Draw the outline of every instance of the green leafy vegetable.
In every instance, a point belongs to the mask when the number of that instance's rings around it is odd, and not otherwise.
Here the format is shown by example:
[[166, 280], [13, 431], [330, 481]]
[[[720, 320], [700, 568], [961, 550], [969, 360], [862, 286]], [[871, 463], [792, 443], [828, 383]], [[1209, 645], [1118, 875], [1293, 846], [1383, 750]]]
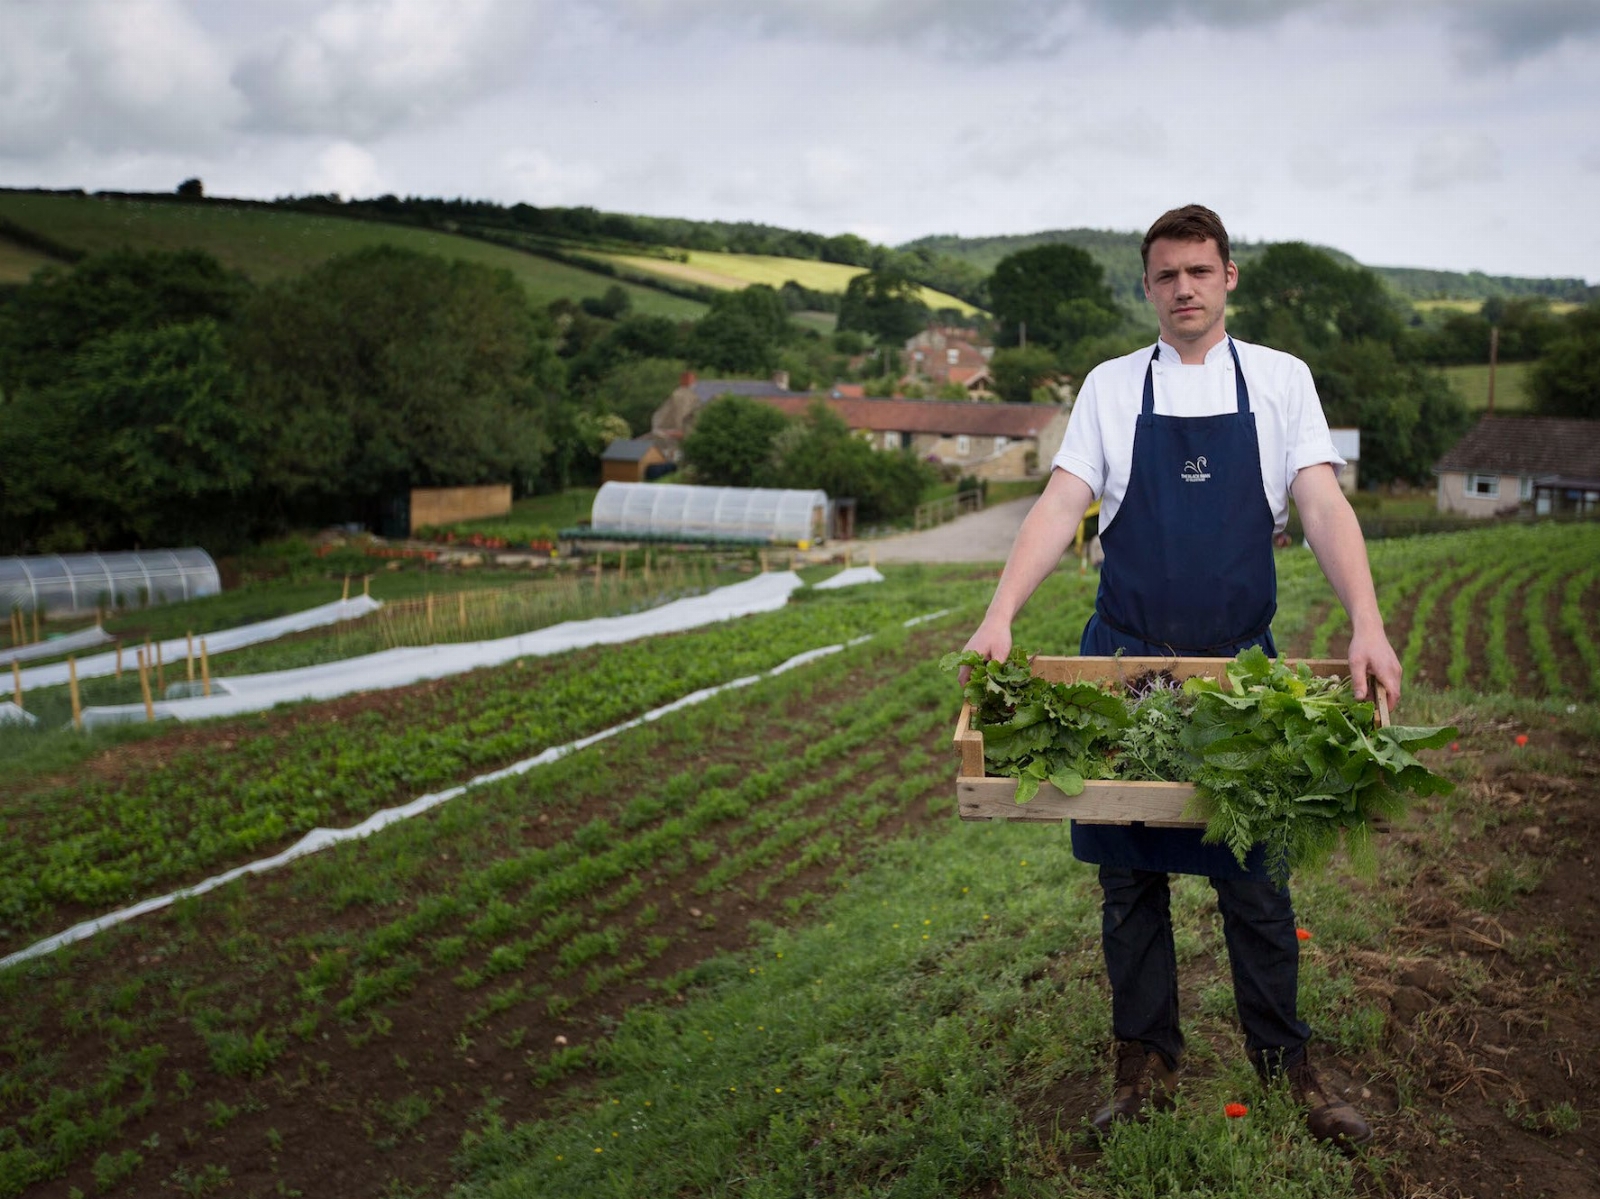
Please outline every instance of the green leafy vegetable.
[[1428, 769], [1415, 752], [1448, 744], [1457, 734], [1454, 728], [1373, 727], [1374, 705], [1355, 701], [1348, 679], [1316, 676], [1304, 664], [1293, 670], [1252, 647], [1226, 667], [1227, 686], [1206, 678], [1191, 678], [1179, 688], [1163, 675], [1133, 681], [1128, 696], [1088, 683], [1049, 683], [1032, 675], [1026, 652], [1015, 648], [1005, 662], [991, 662], [970, 651], [944, 657], [944, 669], [973, 668], [963, 694], [973, 708], [973, 726], [984, 733], [986, 766], [991, 773], [1018, 778], [1017, 803], [1030, 801], [1046, 779], [1068, 796], [1082, 793], [1086, 779], [1141, 779], [1195, 784], [1194, 813], [1206, 821], [1205, 840], [1226, 845], [1242, 865], [1255, 844], [1265, 845], [1268, 874], [1281, 884], [1294, 870], [1321, 864], [1342, 841], [1355, 868], [1367, 873], [1373, 868], [1372, 825], [1403, 810], [1407, 797], [1449, 793], [1454, 785]]

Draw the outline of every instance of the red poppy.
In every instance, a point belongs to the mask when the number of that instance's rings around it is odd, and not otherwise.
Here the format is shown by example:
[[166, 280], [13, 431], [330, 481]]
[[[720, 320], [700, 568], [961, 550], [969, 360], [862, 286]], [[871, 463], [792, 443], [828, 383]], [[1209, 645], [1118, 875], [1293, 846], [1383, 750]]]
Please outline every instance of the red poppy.
[[1308, 929], [1302, 928], [1296, 928], [1296, 934], [1297, 938], [1302, 941], [1308, 941], [1312, 938], [1312, 934]]
[[1225, 1115], [1229, 1118], [1241, 1118], [1248, 1114], [1248, 1107], [1244, 1104], [1236, 1102], [1229, 1102], [1224, 1109]]
[[1518, 734], [1515, 739], [1515, 744], [1519, 747], [1525, 747], [1528, 743], [1529, 739], [1526, 734]]

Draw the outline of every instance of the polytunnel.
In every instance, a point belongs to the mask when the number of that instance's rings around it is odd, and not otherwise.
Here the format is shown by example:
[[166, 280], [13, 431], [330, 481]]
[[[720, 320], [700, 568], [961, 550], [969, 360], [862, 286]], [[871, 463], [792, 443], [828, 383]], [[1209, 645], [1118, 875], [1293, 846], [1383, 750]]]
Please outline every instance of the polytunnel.
[[696, 540], [746, 542], [768, 544], [810, 544], [823, 540], [827, 527], [829, 500], [824, 491], [700, 486], [681, 484], [607, 482], [600, 488], [593, 503], [589, 533], [600, 536], [637, 538], [643, 540]]
[[137, 607], [218, 594], [221, 590], [220, 574], [212, 558], [201, 548], [169, 550], [0, 558], [0, 610], [38, 611], [42, 615], [93, 612], [98, 608]]

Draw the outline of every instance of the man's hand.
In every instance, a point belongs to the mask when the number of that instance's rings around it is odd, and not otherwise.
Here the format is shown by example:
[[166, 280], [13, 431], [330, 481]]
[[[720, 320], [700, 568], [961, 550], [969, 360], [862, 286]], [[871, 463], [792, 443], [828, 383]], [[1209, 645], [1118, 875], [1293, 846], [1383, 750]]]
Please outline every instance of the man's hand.
[[1390, 708], [1398, 705], [1401, 693], [1402, 670], [1400, 662], [1385, 633], [1380, 628], [1374, 631], [1359, 630], [1352, 636], [1347, 653], [1356, 700], [1368, 699], [1368, 678], [1374, 678], [1385, 690]]
[[[1002, 661], [1009, 656], [1012, 646], [1010, 623], [986, 619], [965, 645], [962, 651], [975, 651], [992, 661]], [[958, 672], [958, 681], [964, 688], [970, 677], [972, 667], [962, 666]]]

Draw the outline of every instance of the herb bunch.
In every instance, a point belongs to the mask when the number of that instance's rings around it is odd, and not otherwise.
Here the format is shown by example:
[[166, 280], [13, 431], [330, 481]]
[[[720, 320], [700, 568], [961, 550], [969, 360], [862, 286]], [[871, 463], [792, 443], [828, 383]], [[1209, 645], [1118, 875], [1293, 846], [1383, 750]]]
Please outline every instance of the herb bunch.
[[1457, 735], [1455, 728], [1373, 727], [1374, 704], [1355, 700], [1348, 679], [1316, 676], [1303, 664], [1293, 670], [1252, 647], [1227, 666], [1228, 686], [1197, 676], [1179, 686], [1167, 675], [1136, 679], [1126, 694], [1090, 683], [1049, 683], [1032, 675], [1028, 654], [1015, 648], [1004, 662], [988, 661], [972, 651], [945, 655], [944, 669], [973, 668], [963, 694], [973, 709], [973, 726], [984, 733], [986, 767], [991, 773], [1018, 778], [1017, 802], [1026, 803], [1047, 779], [1067, 796], [1082, 793], [1086, 779], [1144, 780], [1194, 783], [1193, 815], [1206, 821], [1206, 841], [1225, 844], [1242, 864], [1255, 845], [1263, 844], [1269, 877], [1282, 884], [1295, 869], [1321, 864], [1342, 841], [1356, 869], [1369, 873], [1375, 863], [1371, 839], [1374, 822], [1398, 815], [1409, 797], [1449, 793], [1454, 784], [1430, 771], [1414, 753], [1446, 744]]

